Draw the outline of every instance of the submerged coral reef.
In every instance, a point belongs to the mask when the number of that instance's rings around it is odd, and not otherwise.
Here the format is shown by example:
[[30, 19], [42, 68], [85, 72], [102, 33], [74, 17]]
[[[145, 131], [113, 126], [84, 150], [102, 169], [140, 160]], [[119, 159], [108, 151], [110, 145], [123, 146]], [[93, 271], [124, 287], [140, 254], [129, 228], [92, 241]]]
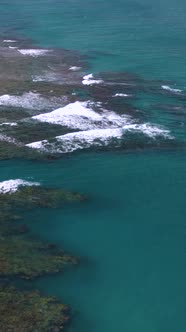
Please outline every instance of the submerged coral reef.
[[28, 236], [28, 233], [27, 236], [17, 235], [5, 235], [1, 237], [0, 246], [0, 277], [18, 277], [26, 279], [32, 279], [47, 273], [55, 273], [61, 271], [65, 265], [70, 264], [76, 264], [78, 260], [74, 257], [66, 254], [61, 250], [52, 245], [43, 243], [43, 242]]
[[21, 185], [17, 191], [13, 192], [10, 191], [6, 192], [0, 191], [0, 196], [1, 212], [4, 209], [9, 209], [14, 207], [19, 208], [17, 207], [31, 208], [35, 206], [38, 207], [49, 207], [54, 208], [61, 205], [65, 202], [82, 201], [86, 199], [86, 196], [78, 193], [69, 192], [61, 189], [47, 188], [38, 185], [28, 186]]
[[[61, 205], [66, 202], [83, 201], [86, 197], [78, 193], [67, 192], [61, 189], [49, 188], [40, 187], [39, 183], [29, 182], [18, 179], [14, 180], [4, 181], [0, 183], [0, 204], [1, 208], [0, 215], [0, 281], [6, 281], [6, 287], [0, 286], [0, 331], [5, 332], [11, 331], [28, 332], [62, 331], [64, 327], [69, 320], [69, 309], [66, 305], [59, 303], [56, 299], [49, 297], [43, 297], [36, 291], [25, 292], [24, 290], [17, 290], [11, 286], [15, 280], [23, 279], [30, 280], [45, 274], [56, 273], [62, 271], [65, 266], [78, 263], [78, 258], [68, 254], [58, 248], [53, 244], [47, 243], [33, 236], [25, 224], [26, 220], [22, 217], [22, 212], [35, 207], [42, 207], [53, 208]], [[17, 215], [15, 211], [20, 212]]]
[[17, 332], [58, 332], [63, 331], [64, 327], [69, 321], [69, 306], [59, 303], [56, 298], [50, 297], [44, 297], [37, 291], [19, 291], [12, 287], [0, 287], [0, 318], [0, 332], [8, 332], [12, 331]]
[[[66, 254], [62, 251], [53, 246], [46, 244], [41, 241], [34, 239], [29, 235], [23, 235], [25, 228], [16, 228], [15, 221], [16, 218], [14, 210], [19, 211], [36, 207], [46, 207], [54, 208], [61, 205], [65, 202], [81, 201], [86, 197], [78, 193], [67, 192], [60, 189], [46, 188], [42, 187], [37, 184], [33, 185], [18, 179], [18, 180], [3, 181], [0, 187], [0, 202], [1, 208], [0, 219], [1, 217], [0, 226], [1, 235], [0, 248], [0, 276], [17, 276], [28, 279], [47, 273], [59, 272], [67, 264], [78, 263], [76, 258]], [[11, 222], [13, 218], [15, 222]], [[11, 232], [12, 226], [13, 228], [13, 232]]]
[[[25, 211], [35, 208], [55, 208], [67, 204], [84, 200], [85, 196], [78, 193], [69, 192], [59, 188], [45, 188], [36, 183], [16, 179], [0, 182], [0, 282], [6, 282], [6, 287], [0, 286], [0, 332], [12, 331], [17, 332], [33, 332], [62, 331], [69, 320], [69, 308], [51, 297], [44, 297], [35, 291], [26, 292], [22, 289], [16, 289], [12, 287], [15, 281], [26, 279], [27, 281], [45, 274], [50, 274], [62, 271], [65, 266], [78, 263], [78, 258], [66, 253], [61, 249], [32, 235], [27, 225]], [[81, 83], [80, 69], [85, 66], [85, 60], [78, 53], [62, 50], [45, 50], [35, 49], [29, 40], [15, 40], [13, 48], [9, 42], [0, 39], [0, 134], [0, 160], [20, 158], [39, 160], [52, 160], [56, 157], [47, 153], [41, 154], [25, 145], [35, 140], [50, 139], [57, 135], [67, 134], [67, 128], [60, 126], [37, 122], [31, 118], [42, 112], [48, 112], [74, 101], [75, 95], [74, 91]]]

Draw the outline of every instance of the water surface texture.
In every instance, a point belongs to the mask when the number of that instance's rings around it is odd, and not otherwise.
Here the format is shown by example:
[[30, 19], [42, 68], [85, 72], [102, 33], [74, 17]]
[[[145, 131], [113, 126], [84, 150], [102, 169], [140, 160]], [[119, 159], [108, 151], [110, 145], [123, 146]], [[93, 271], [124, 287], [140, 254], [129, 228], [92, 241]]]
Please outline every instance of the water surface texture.
[[92, 61], [95, 70], [111, 70], [126, 69], [135, 72], [139, 72], [146, 76], [167, 79], [184, 79], [184, 74], [186, 67], [184, 59], [186, 54], [185, 37], [186, 22], [185, 20], [186, 4], [184, 0], [180, 0], [178, 4], [175, 0], [152, 1], [142, 0], [131, 1], [127, 0], [108, 1], [102, 0], [95, 0], [94, 2], [82, 0], [63, 0], [65, 1], [53, 0], [28, 1], [20, 0], [14, 1], [9, 0], [1, 4], [1, 24], [3, 31], [12, 33], [16, 30], [19, 33], [29, 36], [35, 40], [41, 45], [61, 47], [83, 51], [95, 57]]
[[[89, 199], [81, 204], [49, 210], [37, 208], [27, 214], [27, 221], [34, 234], [80, 257], [80, 264], [76, 267], [71, 267], [61, 274], [43, 277], [32, 282], [32, 286], [41, 290], [44, 294], [55, 295], [62, 301], [69, 304], [73, 310], [73, 317], [69, 332], [166, 332], [185, 332], [186, 326], [186, 254], [185, 242], [186, 238], [186, 133], [186, 60], [186, 2], [170, 0], [155, 1], [99, 0], [92, 1], [78, 0], [7, 0], [0, 3], [0, 39], [25, 41], [23, 49], [40, 48], [40, 55], [32, 52], [32, 60], [24, 60], [25, 67], [36, 57], [36, 65], [31, 63], [33, 84], [45, 81], [49, 85], [37, 87], [37, 92], [28, 83], [29, 79], [19, 64], [19, 53], [13, 54], [15, 65], [22, 74], [12, 88], [12, 95], [5, 96], [5, 83], [0, 86], [0, 107], [16, 108], [16, 117], [5, 121], [17, 121], [16, 125], [3, 124], [2, 134], [19, 141], [21, 147], [25, 144], [32, 148], [44, 147], [48, 153], [59, 153], [61, 158], [49, 161], [17, 159], [0, 161], [0, 181], [15, 179], [31, 180], [46, 186], [60, 187], [86, 194]], [[70, 104], [72, 117], [61, 118], [49, 112]], [[67, 64], [59, 78], [60, 59], [65, 59]], [[6, 74], [10, 81], [12, 74], [3, 69], [0, 75], [6, 83]], [[31, 122], [23, 121], [19, 122], [18, 115], [22, 111]], [[55, 58], [44, 56], [46, 48], [57, 54]], [[82, 72], [72, 70], [69, 74], [67, 66], [83, 67]], [[69, 93], [60, 90], [65, 80], [69, 85]], [[82, 84], [84, 74], [94, 74], [85, 78]], [[66, 54], [60, 49], [69, 49]], [[88, 98], [92, 104], [85, 104]], [[92, 79], [97, 81], [94, 86]], [[9, 47], [14, 47], [10, 41]], [[77, 108], [79, 113], [73, 113]]]

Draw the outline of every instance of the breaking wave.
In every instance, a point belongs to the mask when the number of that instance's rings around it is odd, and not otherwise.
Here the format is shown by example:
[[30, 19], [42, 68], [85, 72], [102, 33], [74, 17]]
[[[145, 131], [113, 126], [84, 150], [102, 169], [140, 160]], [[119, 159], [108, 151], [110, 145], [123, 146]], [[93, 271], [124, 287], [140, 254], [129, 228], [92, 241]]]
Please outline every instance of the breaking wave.
[[97, 129], [91, 130], [81, 131], [67, 134], [55, 137], [54, 141], [50, 142], [46, 140], [30, 143], [26, 145], [28, 147], [40, 150], [40, 151], [54, 153], [69, 153], [77, 150], [81, 150], [93, 147], [104, 147], [110, 144], [117, 146], [123, 141], [125, 143], [125, 135], [129, 132], [136, 133], [140, 133], [154, 140], [157, 137], [161, 137], [165, 139], [172, 139], [168, 131], [147, 123], [144, 124], [128, 124], [122, 127], [118, 128]]
[[26, 180], [18, 179], [11, 179], [6, 181], [0, 182], [0, 194], [4, 194], [7, 193], [11, 194], [16, 192], [17, 191], [18, 191], [21, 186], [38, 186], [41, 184], [37, 182], [24, 181]]
[[167, 85], [163, 85], [160, 87], [164, 90], [166, 90], [173, 93], [182, 93], [182, 90], [180, 89], [171, 88], [171, 87]]
[[27, 93], [23, 93], [25, 94], [19, 96], [13, 95], [9, 95], [7, 94], [0, 96], [0, 106], [19, 107], [27, 109], [36, 110], [43, 110], [52, 108], [58, 106], [63, 102], [66, 101], [66, 97], [54, 97], [46, 98], [41, 95], [38, 93], [29, 92]]
[[122, 93], [115, 93], [117, 94], [113, 95], [113, 97], [131, 97], [131, 95], [130, 94]]
[[[130, 121], [130, 117], [125, 115], [118, 115], [114, 112], [102, 109], [98, 103], [97, 104], [89, 102], [82, 102], [76, 101], [76, 102], [69, 104], [66, 106], [58, 109], [49, 113], [42, 114], [32, 117], [34, 119], [42, 122], [46, 122], [50, 123], [63, 125], [72, 129], [87, 130], [96, 129], [100, 128], [101, 129], [110, 127], [112, 128], [122, 126]], [[93, 110], [94, 106], [99, 107], [99, 113]]]
[[93, 74], [87, 74], [89, 75], [85, 75], [83, 78], [82, 84], [85, 85], [87, 85], [100, 84], [105, 82], [102, 80], [98, 80], [94, 79], [94, 78]]
[[22, 54], [22, 55], [36, 57], [43, 56], [47, 55], [50, 51], [51, 50], [41, 49], [18, 49], [18, 52]]

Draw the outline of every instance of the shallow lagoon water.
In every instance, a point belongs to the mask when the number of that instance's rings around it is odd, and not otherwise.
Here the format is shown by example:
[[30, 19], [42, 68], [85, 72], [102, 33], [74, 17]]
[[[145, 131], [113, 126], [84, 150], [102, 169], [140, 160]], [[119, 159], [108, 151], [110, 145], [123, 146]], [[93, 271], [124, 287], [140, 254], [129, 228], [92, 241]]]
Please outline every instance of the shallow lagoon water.
[[[127, 153], [120, 152], [79, 154], [50, 163], [19, 161], [3, 161], [0, 165], [0, 181], [16, 178], [29, 179], [53, 186], [59, 186], [89, 194], [89, 200], [74, 207], [69, 206], [51, 211], [37, 209], [27, 215], [28, 223], [34, 234], [57, 244], [66, 250], [80, 256], [82, 262], [78, 267], [72, 268], [60, 275], [47, 277], [35, 281], [32, 285], [49, 294], [55, 295], [65, 302], [70, 304], [74, 311], [74, 318], [69, 331], [85, 332], [89, 331], [100, 332], [126, 331], [131, 332], [185, 332], [186, 320], [185, 315], [186, 277], [185, 254], [186, 179], [185, 170], [185, 150], [142, 151]], [[172, 0], [154, 1], [139, 0], [135, 1], [74, 1], [16, 1], [8, 0], [0, 5], [1, 33], [10, 38], [17, 36], [30, 37], [42, 47], [63, 47], [80, 51], [90, 56], [89, 63], [91, 72], [123, 70], [139, 74], [144, 77], [168, 80], [176, 88], [185, 89], [185, 74], [186, 70], [185, 59], [185, 13], [186, 5], [183, 0], [178, 3]], [[144, 93], [140, 102], [140, 107], [152, 113], [158, 123], [170, 125], [170, 118], [159, 112], [151, 110], [151, 104]]]

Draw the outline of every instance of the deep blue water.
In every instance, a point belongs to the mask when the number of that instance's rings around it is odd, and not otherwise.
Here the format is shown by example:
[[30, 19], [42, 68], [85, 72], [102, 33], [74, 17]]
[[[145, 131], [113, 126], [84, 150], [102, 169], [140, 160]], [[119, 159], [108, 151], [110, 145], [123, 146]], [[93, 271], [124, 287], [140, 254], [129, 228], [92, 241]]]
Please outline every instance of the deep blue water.
[[[28, 222], [34, 233], [81, 257], [81, 263], [78, 267], [65, 272], [61, 275], [41, 278], [32, 284], [46, 293], [55, 295], [72, 306], [75, 315], [70, 331], [85, 332], [89, 331], [100, 332], [124, 331], [129, 332], [184, 332], [186, 327], [185, 304], [186, 288], [185, 242], [186, 232], [186, 175], [185, 171], [186, 159], [184, 150], [173, 148], [168, 150], [124, 152], [94, 153], [80, 154], [51, 163], [20, 161], [5, 161], [0, 164], [0, 181], [12, 178], [31, 178], [45, 185], [59, 186], [89, 194], [89, 201], [76, 206], [53, 210], [36, 210], [27, 216]], [[144, 77], [168, 80], [174, 86], [185, 90], [186, 56], [185, 32], [186, 28], [186, 2], [170, 0], [155, 1], [151, 0], [121, 1], [113, 1], [97, 0], [93, 2], [81, 0], [67, 0], [61, 1], [43, 0], [15, 1], [7, 0], [0, 3], [0, 28], [2, 33], [8, 37], [20, 36], [33, 39], [39, 46], [74, 49], [90, 56], [89, 62], [90, 72], [109, 71], [126, 71], [139, 74]], [[177, 127], [171, 127], [171, 118], [164, 113], [151, 110], [152, 117], [176, 132], [183, 121], [178, 121]], [[141, 108], [149, 110], [152, 100], [151, 96], [142, 93], [137, 103]], [[180, 101], [170, 99], [169, 102], [180, 103]], [[156, 103], [160, 102], [160, 97], [156, 96]], [[182, 126], [182, 136], [186, 127]]]

